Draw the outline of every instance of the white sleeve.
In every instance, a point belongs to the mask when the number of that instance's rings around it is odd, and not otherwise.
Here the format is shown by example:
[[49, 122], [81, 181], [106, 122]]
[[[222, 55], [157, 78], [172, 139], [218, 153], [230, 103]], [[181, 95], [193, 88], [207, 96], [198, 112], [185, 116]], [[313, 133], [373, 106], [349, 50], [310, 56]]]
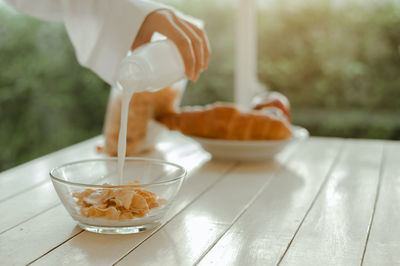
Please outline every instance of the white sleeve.
[[118, 66], [121, 60], [125, 57], [131, 46], [140, 27], [147, 15], [155, 10], [168, 7], [161, 4], [152, 2], [145, 0], [34, 0], [5, 0], [17, 10], [21, 12], [41, 19], [55, 21], [63, 21], [65, 25], [71, 41], [75, 49], [76, 55], [80, 64], [92, 70], [110, 85], [114, 85], [116, 72]]

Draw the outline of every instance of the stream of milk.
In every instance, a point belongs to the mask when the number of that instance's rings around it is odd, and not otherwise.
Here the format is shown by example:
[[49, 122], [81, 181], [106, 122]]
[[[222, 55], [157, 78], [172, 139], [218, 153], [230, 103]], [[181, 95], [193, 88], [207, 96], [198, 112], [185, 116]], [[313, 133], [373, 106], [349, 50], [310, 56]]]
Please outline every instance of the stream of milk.
[[130, 91], [124, 88], [122, 89], [121, 100], [122, 100], [121, 107], [121, 115], [120, 128], [118, 140], [118, 154], [117, 169], [118, 173], [119, 185], [123, 185], [123, 172], [124, 164], [126, 156], [126, 148], [127, 128], [128, 120], [129, 106], [134, 90], [130, 89]]

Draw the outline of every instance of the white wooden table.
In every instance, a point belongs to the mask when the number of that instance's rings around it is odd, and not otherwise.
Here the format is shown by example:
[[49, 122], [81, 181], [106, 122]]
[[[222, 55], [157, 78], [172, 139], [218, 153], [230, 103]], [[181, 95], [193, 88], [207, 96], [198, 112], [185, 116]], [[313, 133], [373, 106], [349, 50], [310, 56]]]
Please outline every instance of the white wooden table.
[[0, 265], [21, 265], [25, 264], [44, 265], [183, 265], [276, 265], [400, 265], [400, 143], [392, 141], [350, 140], [334, 138], [312, 138], [289, 147], [273, 161], [257, 163], [241, 163], [210, 160], [210, 156], [195, 143], [177, 134], [172, 134], [159, 144], [157, 151], [146, 155], [161, 158], [184, 165], [189, 172], [177, 200], [169, 212], [162, 226], [154, 230], [132, 235], [103, 235], [82, 231], [60, 203], [48, 175], [49, 169], [62, 163], [87, 158], [99, 157], [95, 150], [99, 137], [78, 144], [1, 173], [0, 178]]

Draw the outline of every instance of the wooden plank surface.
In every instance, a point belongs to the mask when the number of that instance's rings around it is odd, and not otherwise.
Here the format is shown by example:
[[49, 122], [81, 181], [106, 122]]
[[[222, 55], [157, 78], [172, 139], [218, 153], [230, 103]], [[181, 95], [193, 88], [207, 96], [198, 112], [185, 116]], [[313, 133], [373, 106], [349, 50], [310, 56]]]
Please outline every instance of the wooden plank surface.
[[338, 162], [300, 228], [283, 259], [280, 265], [360, 265], [376, 195], [379, 178], [382, 155], [382, 142], [378, 141], [354, 140], [345, 141], [345, 146]]
[[296, 155], [276, 173], [276, 177], [260, 195], [254, 203], [243, 215], [211, 249], [200, 261], [199, 265], [274, 265], [285, 250], [323, 182], [339, 153], [342, 141], [333, 139], [312, 139], [300, 147]]
[[[5, 172], [5, 180], [13, 176], [16, 181], [11, 182], [12, 186], [6, 184], [1, 189], [8, 192], [11, 196], [0, 202], [0, 213], [14, 213], [14, 215], [5, 215], [0, 221], [0, 234], [29, 219], [47, 210], [60, 204], [60, 202], [52, 184], [48, 173], [52, 167], [68, 162], [90, 158], [100, 158], [106, 155], [93, 152], [96, 143], [101, 143], [100, 138], [95, 138], [67, 148], [63, 151], [57, 152], [52, 156], [45, 156], [34, 161], [34, 163], [28, 163], [14, 169]], [[145, 156], [154, 158], [165, 159], [171, 162], [177, 162], [186, 167], [189, 172], [200, 166], [211, 157], [201, 149], [198, 144], [188, 139], [177, 134], [169, 134], [165, 140], [160, 142], [160, 146], [154, 151], [140, 155], [139, 157]], [[42, 181], [36, 181], [29, 179], [29, 172], [33, 175], [37, 177]], [[1, 172], [0, 181], [4, 177]], [[29, 188], [31, 189], [22, 189], [19, 187]]]
[[[0, 219], [0, 231], [0, 246], [5, 246], [0, 249], [0, 254], [7, 254], [5, 262], [12, 264], [19, 262], [27, 263], [39, 257], [69, 238], [74, 231], [82, 232], [76, 227], [76, 223], [72, 219], [68, 219], [62, 223], [59, 221], [60, 217], [66, 217], [67, 213], [60, 203], [50, 180], [48, 181], [27, 191], [22, 192], [15, 196], [0, 203], [0, 211], [16, 213], [16, 215], [8, 216], [4, 219]], [[207, 186], [207, 181], [211, 176], [211, 180], [217, 175], [223, 175], [224, 171], [233, 165], [232, 161], [215, 165], [209, 165], [207, 162], [210, 158], [209, 154], [200, 149], [200, 146], [189, 139], [173, 134], [165, 140], [161, 142], [155, 151], [141, 155], [156, 158], [167, 159], [172, 162], [179, 162], [191, 172], [196, 172], [198, 167], [204, 166], [204, 175], [198, 181], [203, 182]], [[28, 252], [21, 254], [17, 247], [9, 246], [10, 240], [16, 243], [20, 242], [23, 243], [26, 238], [41, 244], [37, 245]], [[43, 230], [31, 230], [31, 227], [39, 226], [45, 224], [50, 225], [53, 223], [64, 224], [56, 230], [49, 230], [43, 233]], [[74, 160], [79, 160], [79, 155], [82, 151], [77, 144]], [[187, 201], [183, 200], [175, 208], [182, 207]], [[196, 195], [195, 187], [192, 187], [192, 191], [191, 195]], [[49, 241], [42, 241], [45, 236], [52, 239]], [[193, 177], [189, 174], [185, 182], [186, 183]], [[50, 158], [46, 156], [42, 162], [47, 165], [45, 160]], [[177, 144], [171, 146], [171, 139], [168, 138], [172, 138], [172, 144]], [[17, 214], [15, 210], [21, 210]], [[6, 229], [10, 229], [9, 231], [5, 232]], [[72, 150], [70, 154], [74, 154]]]
[[39, 158], [6, 171], [0, 173], [0, 202], [1, 202], [18, 194], [34, 187], [34, 186], [38, 186], [49, 181], [49, 170], [57, 166], [68, 162], [75, 161], [77, 158], [82, 159], [97, 157], [100, 155], [96, 152], [96, 144], [101, 143], [101, 137], [96, 137], [64, 149]]
[[[0, 192], [6, 192], [0, 199], [0, 213], [14, 213], [0, 218], [0, 265], [20, 265], [30, 263], [42, 265], [109, 265], [115, 263], [119, 265], [189, 265], [195, 263], [202, 265], [337, 265], [359, 265], [363, 259], [363, 265], [400, 265], [400, 233], [398, 226], [400, 219], [400, 142], [357, 140], [347, 140], [328, 138], [312, 138], [285, 151], [274, 161], [259, 163], [240, 163], [211, 160], [198, 144], [178, 134], [172, 134], [159, 143], [156, 150], [143, 156], [168, 160], [185, 166], [190, 173], [184, 183], [176, 201], [164, 219], [162, 227], [136, 235], [102, 235], [81, 231], [60, 203], [48, 176], [48, 169], [67, 161], [99, 156], [93, 148], [101, 141], [96, 138], [38, 159], [0, 174]], [[30, 180], [25, 173], [33, 173]]]
[[27, 221], [0, 235], [0, 243], [1, 265], [24, 265], [44, 254], [53, 248], [61, 244], [68, 239], [81, 232], [82, 230], [78, 227], [76, 223], [67, 212], [62, 205], [60, 205], [34, 218]]
[[[34, 263], [34, 264], [47, 265], [57, 263], [62, 263], [68, 265], [109, 265], [123, 257], [132, 249], [139, 245], [147, 239], [153, 237], [152, 235], [163, 227], [161, 227], [156, 230], [128, 236], [106, 236], [85, 232], [78, 235], [65, 243]], [[180, 213], [184, 211], [187, 206], [192, 207], [199, 198], [203, 198], [205, 194], [209, 193], [208, 191], [213, 189], [231, 168], [234, 164], [233, 162], [213, 161], [203, 167], [197, 168], [194, 174], [188, 178], [179, 194], [178, 198], [172, 209], [165, 219], [165, 224], [170, 220], [176, 216], [181, 216]], [[192, 158], [191, 163], [196, 162], [200, 162], [196, 158]], [[282, 157], [286, 154], [282, 152]], [[103, 243], [107, 243], [106, 247]]]
[[191, 265], [216, 241], [222, 236], [225, 232], [251, 204], [258, 194], [271, 180], [274, 176], [275, 172], [289, 159], [293, 151], [288, 149], [274, 161], [255, 163], [242, 163], [238, 165], [211, 189], [148, 240], [128, 254], [122, 260], [118, 262], [118, 265], [131, 265], [134, 263], [140, 265]]
[[0, 181], [2, 184], [0, 190], [8, 196], [0, 200], [0, 213], [13, 213], [13, 215], [6, 215], [0, 219], [0, 234], [1, 234], [17, 225], [26, 221], [60, 204], [60, 201], [51, 182], [49, 175], [49, 171], [54, 167], [61, 164], [82, 159], [93, 158], [98, 158], [105, 155], [95, 152], [96, 143], [100, 143], [100, 138], [97, 137], [72, 146], [60, 151], [37, 159], [30, 163], [27, 163], [0, 174]]
[[[59, 263], [66, 265], [110, 265], [129, 251], [131, 247], [141, 243], [154, 234], [154, 230], [132, 235], [101, 235], [88, 232], [83, 232], [65, 243], [34, 263], [36, 265], [53, 265]], [[200, 195], [221, 178], [235, 164], [231, 162], [214, 162], [212, 161], [198, 169], [192, 174], [186, 180], [175, 202], [165, 218], [165, 222], [171, 219], [194, 201]]]
[[[30, 220], [22, 225], [18, 226], [7, 232], [0, 235], [0, 254], [6, 254], [7, 258], [6, 262], [19, 265], [29, 263], [82, 231], [76, 224], [62, 206], [58, 207]], [[186, 204], [190, 204], [190, 200], [198, 195], [203, 189], [211, 184], [221, 175], [231, 167], [233, 163], [208, 163], [202, 167], [202, 171], [198, 171], [188, 176], [182, 188], [179, 199], [165, 219], [170, 219], [173, 214], [184, 208]], [[94, 238], [88, 241], [88, 248], [92, 245], [93, 251], [94, 256], [98, 250], [96, 245], [104, 245], [105, 241], [110, 241], [110, 236], [93, 234], [85, 232], [82, 237], [86, 241], [92, 237]], [[121, 236], [121, 238], [116, 237], [114, 244], [112, 240], [110, 244], [117, 248], [131, 243], [131, 238], [128, 236]], [[140, 234], [139, 240], [143, 240], [151, 234], [147, 235]], [[24, 249], [29, 249], [29, 252], [20, 253]], [[31, 248], [32, 243], [39, 243]], [[17, 244], [9, 246], [10, 242]], [[72, 258], [76, 251], [70, 254]], [[75, 263], [74, 259], [70, 259]], [[28, 243], [26, 239], [30, 240]], [[46, 241], [42, 240], [49, 239]]]
[[18, 195], [0, 203], [0, 212], [2, 216], [0, 220], [0, 234], [21, 223], [28, 220], [33, 217], [61, 203], [55, 191], [53, 186], [49, 181], [43, 184], [28, 191]]
[[382, 177], [379, 195], [376, 206], [375, 214], [372, 222], [370, 234], [366, 248], [363, 264], [372, 266], [377, 265], [400, 265], [400, 178], [400, 142], [385, 142], [385, 153], [382, 172]]

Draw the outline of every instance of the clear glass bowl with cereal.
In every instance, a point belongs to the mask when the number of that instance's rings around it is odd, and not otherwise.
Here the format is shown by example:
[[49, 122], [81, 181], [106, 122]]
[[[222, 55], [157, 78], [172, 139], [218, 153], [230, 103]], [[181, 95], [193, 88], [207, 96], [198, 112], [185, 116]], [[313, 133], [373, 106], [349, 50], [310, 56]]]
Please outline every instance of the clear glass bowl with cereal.
[[125, 161], [122, 178], [117, 175], [117, 158], [107, 158], [77, 161], [54, 168], [49, 173], [54, 186], [63, 204], [73, 219], [77, 221], [80, 227], [88, 231], [107, 234], [125, 234], [141, 232], [158, 226], [175, 198], [186, 175], [186, 170], [181, 166], [161, 160], [142, 158], [127, 157]]

